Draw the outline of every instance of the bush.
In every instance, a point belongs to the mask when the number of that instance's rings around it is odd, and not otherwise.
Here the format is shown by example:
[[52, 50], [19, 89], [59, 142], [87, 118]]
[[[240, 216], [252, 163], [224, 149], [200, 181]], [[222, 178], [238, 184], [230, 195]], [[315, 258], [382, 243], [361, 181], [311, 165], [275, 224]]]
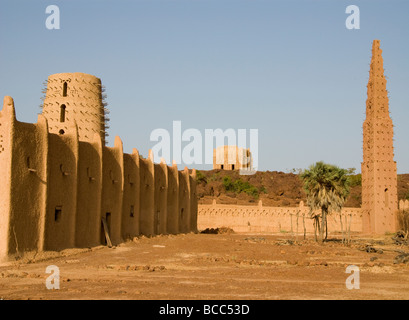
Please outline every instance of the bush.
[[237, 193], [245, 192], [247, 194], [254, 197], [254, 198], [258, 198], [259, 194], [259, 190], [254, 186], [249, 183], [250, 182], [242, 181], [240, 178], [234, 181], [229, 176], [225, 176], [223, 179], [223, 185], [226, 191], [231, 191]]
[[197, 170], [196, 173], [196, 180], [199, 184], [200, 183], [202, 182], [207, 183], [207, 181], [206, 177], [201, 171]]
[[362, 178], [361, 174], [356, 174], [358, 175], [351, 175], [349, 176], [350, 182], [350, 186], [352, 187], [356, 186], [360, 186], [362, 182]]
[[266, 186], [262, 186], [259, 191], [261, 192], [259, 193], [263, 193], [267, 194], [268, 193], [266, 188], [264, 187]]
[[231, 177], [227, 176], [226, 175], [223, 179], [223, 185], [226, 191], [235, 191], [234, 188], [234, 187]]

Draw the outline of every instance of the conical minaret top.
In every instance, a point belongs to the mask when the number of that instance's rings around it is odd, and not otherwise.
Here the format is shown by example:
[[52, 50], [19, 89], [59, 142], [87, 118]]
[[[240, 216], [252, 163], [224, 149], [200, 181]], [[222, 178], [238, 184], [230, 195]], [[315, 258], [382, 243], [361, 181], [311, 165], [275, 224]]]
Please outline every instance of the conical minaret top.
[[376, 160], [389, 161], [393, 161], [393, 126], [389, 111], [389, 104], [388, 93], [386, 89], [386, 80], [384, 74], [382, 53], [379, 40], [374, 40], [372, 48], [372, 56], [369, 74], [369, 79], [367, 87], [366, 115], [366, 119], [364, 123], [364, 161], [372, 161]]
[[369, 75], [369, 79], [367, 87], [367, 91], [368, 95], [366, 113], [367, 117], [372, 115], [376, 117], [389, 115], [389, 111], [388, 104], [389, 106], [388, 96], [386, 88], [386, 80], [384, 74], [382, 53], [379, 40], [374, 40], [372, 47], [372, 56]]

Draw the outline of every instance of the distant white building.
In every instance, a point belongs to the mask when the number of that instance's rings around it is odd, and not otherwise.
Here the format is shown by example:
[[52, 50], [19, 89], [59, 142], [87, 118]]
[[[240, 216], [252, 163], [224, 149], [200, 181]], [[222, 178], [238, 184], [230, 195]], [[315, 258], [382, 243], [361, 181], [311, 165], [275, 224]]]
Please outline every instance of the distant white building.
[[239, 170], [241, 169], [252, 170], [252, 157], [251, 153], [249, 149], [241, 148], [237, 146], [230, 146], [224, 145], [226, 146], [221, 146], [215, 149], [213, 153], [213, 169], [232, 170]]

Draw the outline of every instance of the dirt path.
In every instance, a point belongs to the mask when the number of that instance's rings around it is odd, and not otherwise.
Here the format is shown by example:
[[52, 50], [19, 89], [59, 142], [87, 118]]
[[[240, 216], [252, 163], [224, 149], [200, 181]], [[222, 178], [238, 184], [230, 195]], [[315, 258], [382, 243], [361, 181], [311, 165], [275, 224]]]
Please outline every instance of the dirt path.
[[[112, 248], [102, 247], [84, 250], [65, 250], [56, 257], [40, 261], [45, 255], [37, 255], [36, 261], [16, 262], [0, 266], [0, 298], [5, 299], [179, 299], [314, 299], [409, 299], [409, 266], [405, 264], [394, 264], [395, 252], [399, 247], [390, 243], [389, 239], [369, 239], [355, 240], [349, 248], [337, 242], [330, 242], [321, 246], [310, 240], [291, 246], [287, 240], [292, 239], [289, 235], [231, 234], [187, 234], [174, 236], [141, 237]], [[345, 272], [348, 265], [357, 265], [360, 269], [360, 289], [347, 290], [345, 282], [349, 275]], [[47, 290], [45, 283], [49, 275], [45, 271], [48, 265], [56, 265], [60, 271], [60, 290]], [[383, 253], [370, 253], [358, 250], [368, 244], [383, 249]], [[409, 251], [408, 247], [400, 249]]]

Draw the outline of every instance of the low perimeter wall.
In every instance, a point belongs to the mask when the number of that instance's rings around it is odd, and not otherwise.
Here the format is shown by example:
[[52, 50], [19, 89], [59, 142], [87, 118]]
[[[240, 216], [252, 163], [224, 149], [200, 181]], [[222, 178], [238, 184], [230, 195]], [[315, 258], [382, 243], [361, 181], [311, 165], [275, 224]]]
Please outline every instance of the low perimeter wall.
[[[198, 205], [198, 229], [202, 230], [209, 228], [227, 227], [232, 229], [236, 232], [253, 232], [257, 233], [272, 232], [272, 233], [297, 231], [297, 219], [298, 221], [298, 233], [302, 234], [304, 229], [303, 219], [305, 223], [306, 232], [310, 233], [314, 232], [313, 219], [309, 218], [309, 208], [305, 206], [302, 201], [298, 207], [269, 207], [263, 206], [261, 201], [256, 206], [238, 205], [231, 205], [217, 204], [214, 200], [212, 205]], [[341, 213], [332, 213], [328, 218], [328, 232], [341, 232], [341, 226], [340, 217], [342, 217], [343, 231], [350, 225], [350, 232], [362, 232], [362, 208], [344, 208]]]

